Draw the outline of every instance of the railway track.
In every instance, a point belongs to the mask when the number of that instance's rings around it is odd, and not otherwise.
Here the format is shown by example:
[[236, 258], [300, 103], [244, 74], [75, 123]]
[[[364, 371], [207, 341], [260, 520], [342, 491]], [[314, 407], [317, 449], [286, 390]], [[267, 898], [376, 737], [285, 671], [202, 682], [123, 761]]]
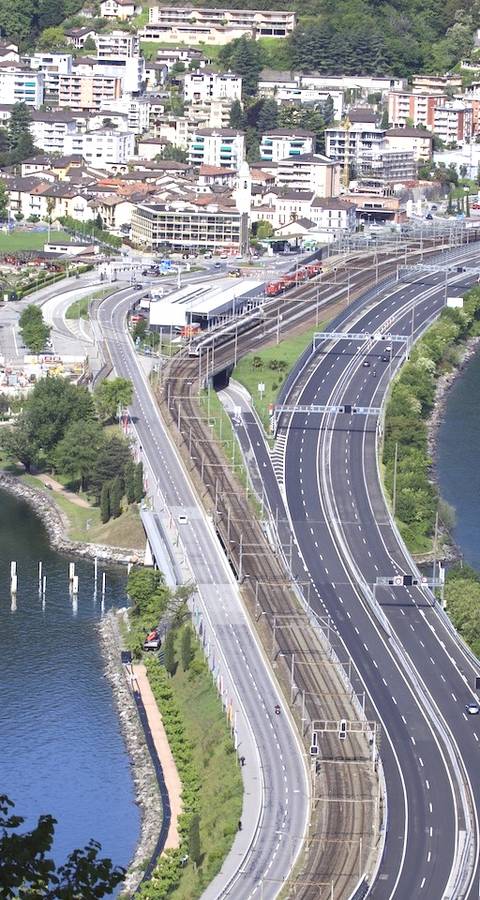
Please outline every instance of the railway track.
[[[334, 315], [346, 303], [347, 293], [351, 303], [373, 283], [395, 271], [400, 257], [381, 251], [372, 259], [363, 256], [337, 262], [333, 286], [330, 267], [327, 284], [325, 276], [264, 304], [265, 316], [246, 333], [231, 333], [223, 338], [211, 332], [211, 341], [197, 357], [186, 349], [171, 360], [156, 393], [159, 405], [209, 512], [233, 570], [242, 583], [242, 593], [299, 725], [307, 749], [309, 745], [307, 720], [318, 719], [336, 721], [355, 718], [351, 693], [347, 691], [337, 667], [326, 659], [325, 645], [313, 629], [293, 590], [280, 554], [274, 554], [244, 492], [229, 469], [219, 444], [212, 439], [211, 427], [200, 409], [200, 392], [205, 381], [249, 351], [277, 336], [280, 314], [282, 318], [282, 332], [296, 330], [318, 320], [318, 313]], [[312, 763], [312, 793], [314, 797], [312, 823], [303, 860], [281, 895], [306, 900], [344, 900], [349, 897], [364, 872], [372, 871], [378, 838], [381, 811], [377, 803], [377, 780], [372, 770], [368, 735], [339, 742], [338, 735], [326, 734], [321, 739], [320, 773]], [[402, 262], [446, 249], [441, 244], [425, 245], [401, 256]], [[293, 685], [291, 680], [292, 658], [295, 662]]]

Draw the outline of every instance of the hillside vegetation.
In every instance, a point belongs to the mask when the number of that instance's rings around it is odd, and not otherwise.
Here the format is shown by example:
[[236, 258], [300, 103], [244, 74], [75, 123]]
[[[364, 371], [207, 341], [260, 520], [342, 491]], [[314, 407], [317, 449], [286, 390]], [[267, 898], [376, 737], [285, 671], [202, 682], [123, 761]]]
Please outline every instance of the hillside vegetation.
[[[285, 68], [316, 70], [326, 74], [344, 73], [349, 74], [390, 73], [404, 77], [418, 71], [446, 71], [454, 67], [472, 48], [475, 29], [480, 26], [480, 2], [461, 0], [393, 0], [387, 3], [380, 0], [303, 0], [297, 3], [281, 0], [231, 0], [230, 8], [246, 8], [294, 10], [300, 19], [293, 36], [287, 41], [277, 41], [279, 58]], [[193, 6], [225, 7], [225, 0], [193, 0]], [[267, 54], [266, 64], [273, 63], [272, 54]]]

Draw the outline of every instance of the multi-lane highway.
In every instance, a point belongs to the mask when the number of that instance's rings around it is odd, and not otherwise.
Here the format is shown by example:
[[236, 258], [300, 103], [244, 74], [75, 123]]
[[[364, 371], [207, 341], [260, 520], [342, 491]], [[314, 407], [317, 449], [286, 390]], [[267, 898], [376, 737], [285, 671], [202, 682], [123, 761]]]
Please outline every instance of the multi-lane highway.
[[[382, 756], [388, 788], [389, 810], [385, 851], [372, 896], [384, 898], [478, 896], [478, 833], [476, 811], [480, 802], [476, 773], [480, 734], [464, 712], [465, 702], [472, 698], [475, 667], [425, 594], [413, 588], [395, 588], [395, 594], [377, 594], [381, 607], [374, 610], [370, 587], [378, 576], [412, 571], [412, 564], [402, 548], [384, 502], [376, 467], [376, 421], [342, 414], [317, 414], [295, 413], [286, 424], [284, 474], [287, 507], [300, 552], [292, 561], [296, 577], [311, 576], [318, 611], [331, 615], [367, 689], [371, 714], [383, 724]], [[364, 345], [342, 340], [321, 348], [294, 394], [300, 404], [379, 406], [400, 357], [394, 355], [391, 367], [381, 359], [383, 345], [367, 340]], [[444, 290], [430, 277], [430, 284], [399, 284], [378, 302], [369, 301], [368, 312], [356, 311], [354, 327], [345, 313], [335, 321], [335, 330], [371, 333], [383, 330], [411, 335], [413, 300], [415, 335], [437, 313], [444, 301]], [[254, 417], [245, 415], [250, 450], [255, 452], [273, 510], [282, 505], [282, 497], [272, 481], [273, 472]], [[471, 283], [472, 277], [455, 275], [459, 286]]]
[[123, 291], [100, 307], [99, 320], [117, 374], [132, 379], [135, 390], [131, 413], [141, 445], [144, 461], [154, 481], [149, 490], [157, 503], [160, 491], [177, 523], [180, 515], [188, 517], [180, 526], [181, 536], [203, 610], [209, 639], [216, 645], [219, 655], [218, 668], [233, 705], [235, 724], [241, 754], [247, 758], [243, 770], [245, 792], [242, 828], [220, 874], [204, 895], [209, 898], [225, 897], [275, 897], [288, 874], [300, 848], [308, 817], [308, 785], [303, 755], [287, 713], [280, 717], [275, 715], [274, 708], [280, 698], [240, 600], [236, 584], [211, 525], [205, 517], [186, 473], [164, 428], [156, 405], [125, 328], [125, 316], [132, 302], [131, 291]]
[[[373, 419], [327, 413], [294, 415], [289, 421], [285, 455], [285, 488], [290, 516], [302, 557], [318, 592], [321, 608], [329, 610], [365, 681], [374, 709], [386, 728], [382, 754], [388, 786], [390, 819], [385, 859], [373, 896], [419, 897], [478, 896], [478, 860], [476, 808], [480, 805], [478, 772], [479, 733], [464, 713], [464, 703], [471, 699], [475, 676], [461, 647], [450, 635], [425, 593], [410, 587], [377, 594], [384, 615], [406, 653], [411, 670], [399, 666], [392, 642], [361, 584], [372, 585], [379, 576], [411, 571], [412, 567], [394, 531], [382, 495], [376, 467], [376, 431]], [[363, 345], [344, 340], [320, 349], [315, 367], [309, 375], [297, 400], [304, 405], [353, 403], [364, 406], [378, 406], [388, 385], [389, 365], [381, 361], [382, 345], [366, 340]], [[444, 288], [402, 284], [365, 314], [357, 315], [354, 330], [367, 333], [382, 331], [410, 334], [412, 324], [412, 300], [415, 304], [415, 333], [444, 304]], [[471, 891], [459, 894], [451, 880], [453, 866], [473, 823]], [[471, 815], [465, 819], [461, 795], [454, 787], [460, 773]], [[448, 753], [449, 744], [456, 756], [457, 769]], [[337, 330], [347, 326], [345, 317], [336, 323]], [[463, 285], [473, 282], [464, 276]]]

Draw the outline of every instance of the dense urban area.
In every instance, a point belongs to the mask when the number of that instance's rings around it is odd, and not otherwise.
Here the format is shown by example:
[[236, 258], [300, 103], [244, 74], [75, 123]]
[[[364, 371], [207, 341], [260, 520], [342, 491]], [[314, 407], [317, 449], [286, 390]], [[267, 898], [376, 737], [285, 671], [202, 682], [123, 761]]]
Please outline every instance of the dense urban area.
[[[480, 571], [476, 472], [444, 490], [444, 469], [462, 469], [462, 453], [480, 447], [475, 398], [448, 414], [456, 390], [477, 363], [480, 334], [480, 8], [477, 0], [338, 0], [279, 0], [274, 10], [258, 0], [149, 6], [135, 0], [0, 0], [0, 628], [5, 684], [0, 683], [0, 723], [8, 765], [0, 783], [0, 898], [140, 897], [146, 900], [275, 900], [476, 900], [480, 891], [480, 726]], [[454, 461], [441, 459], [446, 426], [459, 429]]]

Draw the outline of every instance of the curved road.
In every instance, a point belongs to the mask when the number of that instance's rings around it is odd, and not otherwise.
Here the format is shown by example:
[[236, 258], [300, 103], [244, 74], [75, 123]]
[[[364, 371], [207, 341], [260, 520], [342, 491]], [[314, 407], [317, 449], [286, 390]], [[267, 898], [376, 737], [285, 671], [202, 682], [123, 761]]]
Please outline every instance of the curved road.
[[[437, 723], [442, 722], [458, 754], [476, 809], [480, 804], [476, 721], [466, 721], [463, 704], [471, 699], [474, 674], [458, 642], [453, 640], [423, 592], [413, 588], [382, 589], [381, 608], [409, 658], [414, 679], [400, 671], [387, 636], [358, 585], [362, 578], [370, 586], [378, 576], [412, 571], [393, 529], [381, 493], [376, 468], [375, 421], [370, 418], [329, 414], [294, 414], [288, 426], [285, 462], [285, 488], [291, 519], [302, 557], [316, 587], [320, 611], [329, 611], [367, 686], [370, 700], [386, 730], [382, 753], [389, 796], [389, 824], [384, 861], [372, 897], [436, 897], [458, 896], [449, 882], [456, 844], [461, 848], [465, 823], [457, 794], [452, 785], [454, 771], [442, 744]], [[317, 364], [304, 385], [298, 403], [338, 404], [344, 402], [378, 406], [388, 385], [389, 364], [381, 361], [381, 343], [358, 345], [345, 340], [318, 352]], [[380, 331], [410, 334], [412, 325], [411, 301], [419, 287], [401, 283], [387, 298], [358, 318], [352, 331]], [[415, 333], [443, 306], [444, 285], [416, 304]], [[469, 896], [478, 898], [478, 859], [475, 847], [474, 875]], [[427, 699], [427, 713], [416, 700], [420, 691]], [[362, 366], [367, 354], [370, 368]], [[475, 841], [479, 831], [475, 820]]]
[[[303, 754], [288, 716], [276, 717], [273, 710], [280, 697], [241, 603], [237, 587], [213, 530], [201, 511], [187, 474], [164, 427], [150, 389], [136, 357], [131, 340], [125, 329], [125, 315], [131, 304], [132, 293], [127, 289], [100, 305], [99, 322], [117, 374], [132, 379], [136, 393], [130, 410], [141, 443], [143, 457], [174, 518], [178, 519], [179, 513], [188, 515], [188, 523], [181, 526], [181, 537], [202, 604], [209, 637], [215, 642], [221, 655], [218, 666], [232, 698], [240, 753], [246, 757], [246, 765], [242, 770], [245, 786], [242, 828], [220, 874], [206, 892], [204, 897], [272, 898], [277, 895], [299, 852], [308, 817], [308, 786]], [[150, 492], [158, 501], [158, 493], [151, 484]]]

